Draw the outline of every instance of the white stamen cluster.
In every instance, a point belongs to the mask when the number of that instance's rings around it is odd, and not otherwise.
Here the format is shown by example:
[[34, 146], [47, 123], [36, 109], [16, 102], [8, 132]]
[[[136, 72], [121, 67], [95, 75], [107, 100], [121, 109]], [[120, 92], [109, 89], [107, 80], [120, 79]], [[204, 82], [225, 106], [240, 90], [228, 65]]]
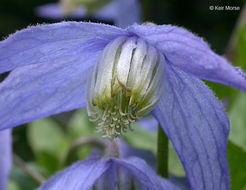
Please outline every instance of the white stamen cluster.
[[136, 37], [121, 37], [116, 39], [106, 46], [102, 54], [99, 59], [97, 64], [93, 71], [91, 80], [89, 80], [87, 92], [87, 111], [92, 120], [98, 122], [97, 131], [103, 133], [105, 138], [106, 137], [113, 139], [118, 137], [130, 127], [131, 123], [139, 120], [141, 116], [151, 111], [160, 98], [162, 93], [161, 79], [163, 79], [164, 67], [164, 60], [162, 55], [154, 48], [142, 40]]
[[98, 122], [98, 124], [97, 131], [104, 134], [104, 137], [111, 138], [117, 138], [122, 132], [126, 132], [128, 130], [126, 129], [131, 129], [130, 124], [138, 120], [138, 116], [136, 115], [136, 111], [128, 104], [119, 100], [124, 92], [120, 91], [117, 95], [113, 97], [111, 102], [109, 103], [111, 104], [106, 104], [104, 110], [100, 112], [94, 116]]

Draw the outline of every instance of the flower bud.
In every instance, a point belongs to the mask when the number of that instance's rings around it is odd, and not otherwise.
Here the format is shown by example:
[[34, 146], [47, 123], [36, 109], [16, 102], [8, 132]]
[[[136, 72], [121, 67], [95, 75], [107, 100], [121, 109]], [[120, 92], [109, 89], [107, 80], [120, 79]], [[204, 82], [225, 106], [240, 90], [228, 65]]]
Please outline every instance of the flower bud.
[[136, 37], [120, 37], [108, 44], [99, 58], [88, 84], [87, 95], [87, 110], [89, 115], [94, 121], [98, 121], [98, 131], [103, 133], [105, 137], [116, 138], [120, 136], [120, 134], [130, 128], [130, 124], [140, 119], [145, 114], [150, 112], [161, 97], [163, 89], [161, 82], [163, 78], [164, 68], [164, 60], [163, 55], [159, 53], [156, 49], [141, 39]]

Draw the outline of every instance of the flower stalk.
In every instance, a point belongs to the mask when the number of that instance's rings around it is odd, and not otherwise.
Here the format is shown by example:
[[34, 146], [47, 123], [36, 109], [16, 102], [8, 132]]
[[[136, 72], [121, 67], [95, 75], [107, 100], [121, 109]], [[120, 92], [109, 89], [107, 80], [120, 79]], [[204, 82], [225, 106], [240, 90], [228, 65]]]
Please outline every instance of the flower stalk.
[[157, 147], [157, 173], [164, 178], [168, 178], [168, 139], [164, 132], [163, 131], [162, 127], [159, 124], [158, 128], [158, 132]]
[[120, 157], [119, 144], [117, 140], [110, 140], [106, 149], [105, 157], [110, 159], [111, 158], [118, 158]]

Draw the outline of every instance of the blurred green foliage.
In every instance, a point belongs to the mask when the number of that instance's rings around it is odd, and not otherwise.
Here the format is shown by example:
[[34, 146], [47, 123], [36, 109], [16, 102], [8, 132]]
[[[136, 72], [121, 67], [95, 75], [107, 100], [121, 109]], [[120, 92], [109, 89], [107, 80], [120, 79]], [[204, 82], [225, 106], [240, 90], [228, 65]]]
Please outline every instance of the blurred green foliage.
[[246, 94], [244, 93], [240, 93], [237, 99], [230, 110], [228, 114], [229, 114], [230, 121], [231, 125], [231, 129], [229, 137], [231, 141], [242, 148], [246, 151]]
[[35, 154], [37, 163], [47, 169], [47, 173], [43, 174], [46, 178], [53, 174], [58, 170], [60, 169], [60, 165], [62, 161], [62, 159], [65, 155], [68, 150], [69, 144], [69, 140], [66, 135], [64, 131], [52, 120], [48, 118], [44, 118], [46, 119], [39, 120], [32, 123], [30, 125], [28, 128], [28, 139], [33, 151]]
[[[85, 109], [81, 109], [74, 113], [67, 122], [67, 127], [64, 128], [59, 121], [52, 118], [46, 118], [33, 122], [28, 125], [27, 132], [27, 139], [30, 145], [36, 159], [27, 162], [29, 167], [40, 174], [46, 178], [48, 178], [63, 168], [66, 163], [64, 163], [65, 159], [70, 148], [77, 139], [89, 136], [98, 136], [98, 134], [94, 134], [95, 124], [90, 122]], [[16, 186], [21, 190], [34, 189], [32, 188], [38, 187], [38, 183], [37, 183], [18, 167], [13, 167], [8, 190], [15, 190]], [[75, 156], [75, 160], [81, 160], [86, 159], [91, 151], [91, 146], [85, 146], [77, 151]]]
[[[246, 98], [246, 94], [238, 91], [233, 94], [234, 96], [234, 100], [230, 107], [229, 112], [229, 116], [231, 124], [230, 139], [232, 142], [246, 150]], [[239, 66], [240, 67], [246, 71], [246, 52], [245, 54], [246, 46], [246, 24], [245, 26], [239, 29], [238, 32], [238, 37], [236, 51], [236, 58], [235, 65]]]
[[[8, 190], [30, 190], [35, 188], [39, 186], [39, 184], [32, 179], [21, 169], [18, 167], [15, 166], [15, 164], [12, 168], [12, 172], [10, 178], [8, 186]], [[32, 163], [28, 163], [27, 166], [31, 168], [33, 170], [37, 172], [39, 172], [40, 171], [36, 165]]]
[[[89, 14], [91, 15], [92, 14], [97, 10], [110, 3], [113, 0], [103, 0], [105, 1], [99, 0], [77, 0], [79, 5], [85, 5], [87, 7], [88, 13]], [[61, 0], [63, 1], [65, 0]]]
[[236, 60], [235, 64], [240, 67], [245, 71], [246, 71], [246, 23], [245, 26], [239, 29], [238, 33], [238, 37], [236, 51]]
[[66, 14], [69, 14], [76, 10], [77, 7], [82, 6], [80, 5], [86, 6], [88, 15], [91, 15], [96, 11], [106, 5], [110, 3], [112, 1], [110, 0], [78, 0], [60, 0], [60, 2], [64, 10], [65, 15]]
[[246, 190], [246, 153], [243, 149], [236, 145], [231, 142], [229, 142], [228, 147], [228, 157], [230, 169], [231, 181], [231, 189], [234, 190]]

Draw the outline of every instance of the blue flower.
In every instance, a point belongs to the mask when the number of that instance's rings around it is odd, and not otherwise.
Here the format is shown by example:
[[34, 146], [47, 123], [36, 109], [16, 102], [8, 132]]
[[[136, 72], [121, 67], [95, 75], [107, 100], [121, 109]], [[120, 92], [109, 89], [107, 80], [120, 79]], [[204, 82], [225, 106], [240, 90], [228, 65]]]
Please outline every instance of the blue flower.
[[1, 131], [0, 132], [0, 169], [0, 190], [5, 190], [7, 187], [8, 176], [9, 176], [11, 168], [12, 163], [12, 159], [11, 136], [11, 130], [9, 129]]
[[[64, 19], [66, 15], [64, 10], [61, 4], [62, 3], [50, 3], [48, 4], [42, 5], [36, 8], [35, 10], [35, 14], [40, 17], [50, 19]], [[84, 6], [79, 6], [71, 13], [69, 15], [70, 18], [82, 18], [86, 16], [87, 12], [86, 7]]]
[[153, 170], [151, 170], [143, 160], [136, 157], [132, 157], [127, 159], [112, 158], [108, 159], [100, 159], [94, 158], [73, 164], [73, 165], [52, 177], [43, 184], [38, 190], [55, 190], [57, 189], [61, 190], [74, 189], [72, 190], [81, 189], [85, 190], [93, 188], [94, 189], [115, 189], [116, 186], [120, 189], [131, 189], [134, 185], [135, 189], [140, 189], [161, 190], [165, 189], [174, 190], [179, 190], [169, 182], [157, 176]]
[[[138, 0], [112, 0], [112, 1], [94, 12], [91, 16], [95, 19], [103, 20], [106, 21], [111, 22], [113, 21], [115, 25], [124, 28], [136, 22], [139, 23], [141, 22], [141, 6]], [[35, 13], [39, 16], [44, 18], [53, 19], [64, 19], [66, 15], [67, 16], [71, 18], [83, 18], [87, 16], [88, 15], [88, 11], [86, 7], [82, 5], [77, 7], [77, 8], [70, 13], [66, 14], [64, 9], [65, 5], [63, 6], [62, 7], [62, 3], [50, 3], [52, 4], [48, 4], [40, 6], [35, 9]], [[73, 1], [65, 1], [65, 3], [69, 3], [70, 2], [71, 4], [76, 3]], [[74, 6], [70, 6], [70, 8], [72, 7]]]
[[[103, 189], [101, 190], [108, 189], [112, 190], [116, 188], [120, 189], [130, 189], [134, 187], [134, 189], [154, 189], [163, 189], [178, 190], [178, 187], [173, 185], [172, 183], [156, 175], [154, 171], [149, 167], [145, 161], [147, 160], [148, 164], [154, 161], [154, 156], [149, 152], [144, 150], [134, 149], [121, 140], [118, 142], [111, 142], [104, 140], [106, 152], [106, 154], [100, 158], [100, 155], [93, 155], [89, 158], [87, 160], [78, 162], [58, 173], [49, 179], [43, 184], [39, 188], [39, 190], [46, 189], [44, 190], [69, 189], [97, 189], [95, 190]], [[139, 158], [134, 156], [140, 156]]]
[[[122, 38], [139, 40], [155, 52], [147, 56], [157, 55], [162, 58], [160, 62], [152, 62], [164, 70], [156, 70], [162, 74], [158, 77], [157, 87], [152, 89], [164, 88], [162, 95], [158, 94], [158, 102], [148, 98], [157, 105], [153, 106], [152, 112], [173, 144], [175, 149], [179, 156], [187, 175], [191, 189], [230, 189], [229, 169], [226, 152], [229, 129], [229, 122], [226, 114], [222, 106], [206, 85], [198, 79], [203, 79], [232, 86], [246, 92], [246, 76], [240, 69], [232, 67], [225, 59], [214, 53], [204, 41], [186, 30], [178, 27], [166, 25], [161, 26], [133, 25], [126, 30], [106, 25], [80, 22], [64, 22], [50, 25], [40, 25], [23, 30], [16, 33], [0, 43], [0, 73], [11, 71], [9, 75], [0, 85], [0, 129], [11, 128], [41, 118], [86, 106], [86, 90], [87, 82], [96, 63], [101, 60], [102, 52], [106, 52], [107, 46]], [[123, 82], [126, 76], [133, 76], [127, 70], [127, 74], [122, 74], [121, 78]], [[124, 54], [123, 59], [128, 60], [130, 55]], [[130, 67], [126, 62], [127, 68], [121, 64], [123, 70]], [[153, 72], [153, 77], [158, 72]]]

